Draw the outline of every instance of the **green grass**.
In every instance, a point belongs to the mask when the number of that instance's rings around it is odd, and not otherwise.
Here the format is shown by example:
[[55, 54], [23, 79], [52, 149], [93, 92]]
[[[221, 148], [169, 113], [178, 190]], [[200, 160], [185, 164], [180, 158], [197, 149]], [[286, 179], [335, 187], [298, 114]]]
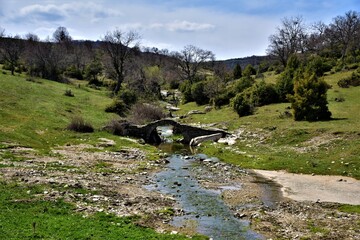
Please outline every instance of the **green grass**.
[[[111, 214], [99, 213], [86, 217], [74, 212], [74, 206], [61, 200], [55, 201], [44, 201], [36, 195], [44, 191], [43, 186], [25, 186], [0, 182], [0, 222], [0, 239], [186, 239], [186, 237], [181, 235], [159, 234], [152, 229], [141, 227], [136, 225], [136, 217], [117, 217]], [[193, 239], [205, 239], [201, 237], [193, 237]]]
[[[26, 81], [24, 77], [7, 75], [0, 73], [0, 85], [2, 86], [0, 90], [0, 142], [10, 142], [32, 147], [39, 149], [47, 149], [58, 144], [64, 144], [67, 142], [76, 142], [90, 135], [80, 134], [65, 130], [66, 126], [70, 123], [72, 117], [77, 116], [81, 116], [87, 121], [91, 123], [96, 129], [100, 128], [116, 115], [104, 113], [105, 108], [112, 100], [106, 96], [107, 92], [94, 90], [90, 88], [84, 87], [79, 88], [73, 85], [62, 84], [55, 82], [44, 80], [39, 80], [36, 82]], [[64, 95], [66, 89], [70, 89], [74, 93], [75, 97], [68, 97]], [[103, 135], [98, 133], [99, 136]]]
[[[230, 130], [242, 128], [248, 132], [263, 136], [263, 140], [256, 137], [246, 137], [242, 141], [238, 141], [235, 148], [244, 153], [240, 154], [226, 149], [226, 146], [220, 145], [205, 144], [198, 150], [218, 157], [224, 161], [247, 168], [274, 170], [285, 170], [296, 173], [309, 173], [351, 176], [360, 179], [360, 87], [340, 88], [336, 85], [338, 80], [351, 75], [351, 70], [326, 76], [324, 80], [333, 86], [328, 92], [329, 109], [332, 113], [333, 120], [317, 122], [295, 121], [291, 118], [281, 118], [282, 113], [289, 111], [290, 104], [286, 103], [268, 105], [258, 108], [254, 115], [239, 118], [235, 112], [229, 107], [225, 107], [219, 110], [214, 110], [204, 115], [192, 115], [184, 119], [184, 122], [205, 124], [216, 123], [220, 126], [226, 126]], [[204, 106], [196, 106], [193, 102], [181, 106], [180, 115], [192, 110], [203, 110]], [[323, 143], [314, 150], [310, 148], [314, 139], [323, 139]], [[343, 97], [345, 102], [335, 102], [336, 97]], [[308, 147], [304, 153], [298, 150], [303, 147]]]

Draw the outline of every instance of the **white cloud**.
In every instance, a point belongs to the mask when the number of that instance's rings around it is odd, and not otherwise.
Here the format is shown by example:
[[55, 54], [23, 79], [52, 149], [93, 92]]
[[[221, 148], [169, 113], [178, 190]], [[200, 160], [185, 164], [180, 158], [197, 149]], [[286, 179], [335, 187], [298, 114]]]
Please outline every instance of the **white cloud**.
[[213, 29], [215, 26], [211, 24], [202, 23], [198, 23], [186, 21], [175, 21], [175, 22], [168, 24], [168, 29], [171, 31], [200, 31]]

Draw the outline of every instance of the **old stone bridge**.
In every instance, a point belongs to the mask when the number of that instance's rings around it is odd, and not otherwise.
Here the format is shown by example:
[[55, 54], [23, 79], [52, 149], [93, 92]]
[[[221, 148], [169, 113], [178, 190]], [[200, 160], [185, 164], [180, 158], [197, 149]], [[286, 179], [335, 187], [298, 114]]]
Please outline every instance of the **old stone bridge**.
[[161, 143], [162, 140], [158, 134], [157, 127], [162, 126], [169, 126], [169, 125], [173, 126], [173, 132], [176, 134], [181, 134], [183, 137], [183, 143], [189, 144], [192, 139], [196, 137], [220, 133], [221, 133], [223, 138], [229, 133], [224, 132], [226, 131], [211, 129], [205, 129], [197, 127], [181, 124], [173, 120], [169, 119], [165, 119], [161, 120], [155, 121], [146, 125], [139, 126], [137, 125], [133, 125], [127, 122], [122, 123], [122, 131], [121, 135], [125, 136], [129, 136], [138, 138], [142, 138], [146, 143], [155, 144]]

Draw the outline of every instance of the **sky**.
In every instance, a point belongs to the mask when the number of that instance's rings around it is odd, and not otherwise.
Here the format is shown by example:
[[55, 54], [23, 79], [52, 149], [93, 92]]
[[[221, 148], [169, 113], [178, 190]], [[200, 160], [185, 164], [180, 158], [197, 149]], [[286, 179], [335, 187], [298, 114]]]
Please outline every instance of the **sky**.
[[6, 35], [19, 35], [23, 36], [29, 33], [34, 33], [42, 39], [51, 38], [55, 30], [60, 26], [66, 27], [73, 39], [80, 40], [101, 40], [107, 32], [117, 29], [124, 31], [137, 31], [141, 37], [141, 45], [147, 47], [155, 47], [172, 51], [179, 51], [187, 45], [191, 44], [203, 49], [212, 51], [219, 60], [257, 55], [265, 55], [269, 42], [269, 36], [275, 33], [277, 27], [281, 25], [281, 20], [288, 17], [302, 16], [309, 27], [313, 22], [322, 21], [327, 24], [331, 22], [334, 17], [345, 14], [348, 10], [360, 11], [360, 0], [166, 0], [71, 0], [0, 0], [0, 27], [4, 29]]

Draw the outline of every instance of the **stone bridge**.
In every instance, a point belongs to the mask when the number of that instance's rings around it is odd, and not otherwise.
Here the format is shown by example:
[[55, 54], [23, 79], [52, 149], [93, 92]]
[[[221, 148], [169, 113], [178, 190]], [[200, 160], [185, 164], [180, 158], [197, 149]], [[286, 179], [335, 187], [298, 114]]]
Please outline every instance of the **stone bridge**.
[[123, 131], [121, 135], [134, 137], [138, 138], [142, 138], [146, 143], [155, 144], [161, 143], [162, 140], [157, 131], [157, 127], [162, 126], [169, 126], [169, 125], [173, 126], [173, 132], [176, 134], [181, 134], [183, 137], [183, 142], [187, 144], [190, 143], [191, 139], [196, 137], [218, 133], [221, 133], [224, 138], [228, 133], [224, 132], [226, 131], [211, 129], [205, 129], [197, 127], [181, 124], [173, 120], [169, 119], [164, 119], [162, 120], [155, 121], [146, 125], [139, 126], [137, 125], [133, 125], [127, 122], [121, 123], [122, 125]]

